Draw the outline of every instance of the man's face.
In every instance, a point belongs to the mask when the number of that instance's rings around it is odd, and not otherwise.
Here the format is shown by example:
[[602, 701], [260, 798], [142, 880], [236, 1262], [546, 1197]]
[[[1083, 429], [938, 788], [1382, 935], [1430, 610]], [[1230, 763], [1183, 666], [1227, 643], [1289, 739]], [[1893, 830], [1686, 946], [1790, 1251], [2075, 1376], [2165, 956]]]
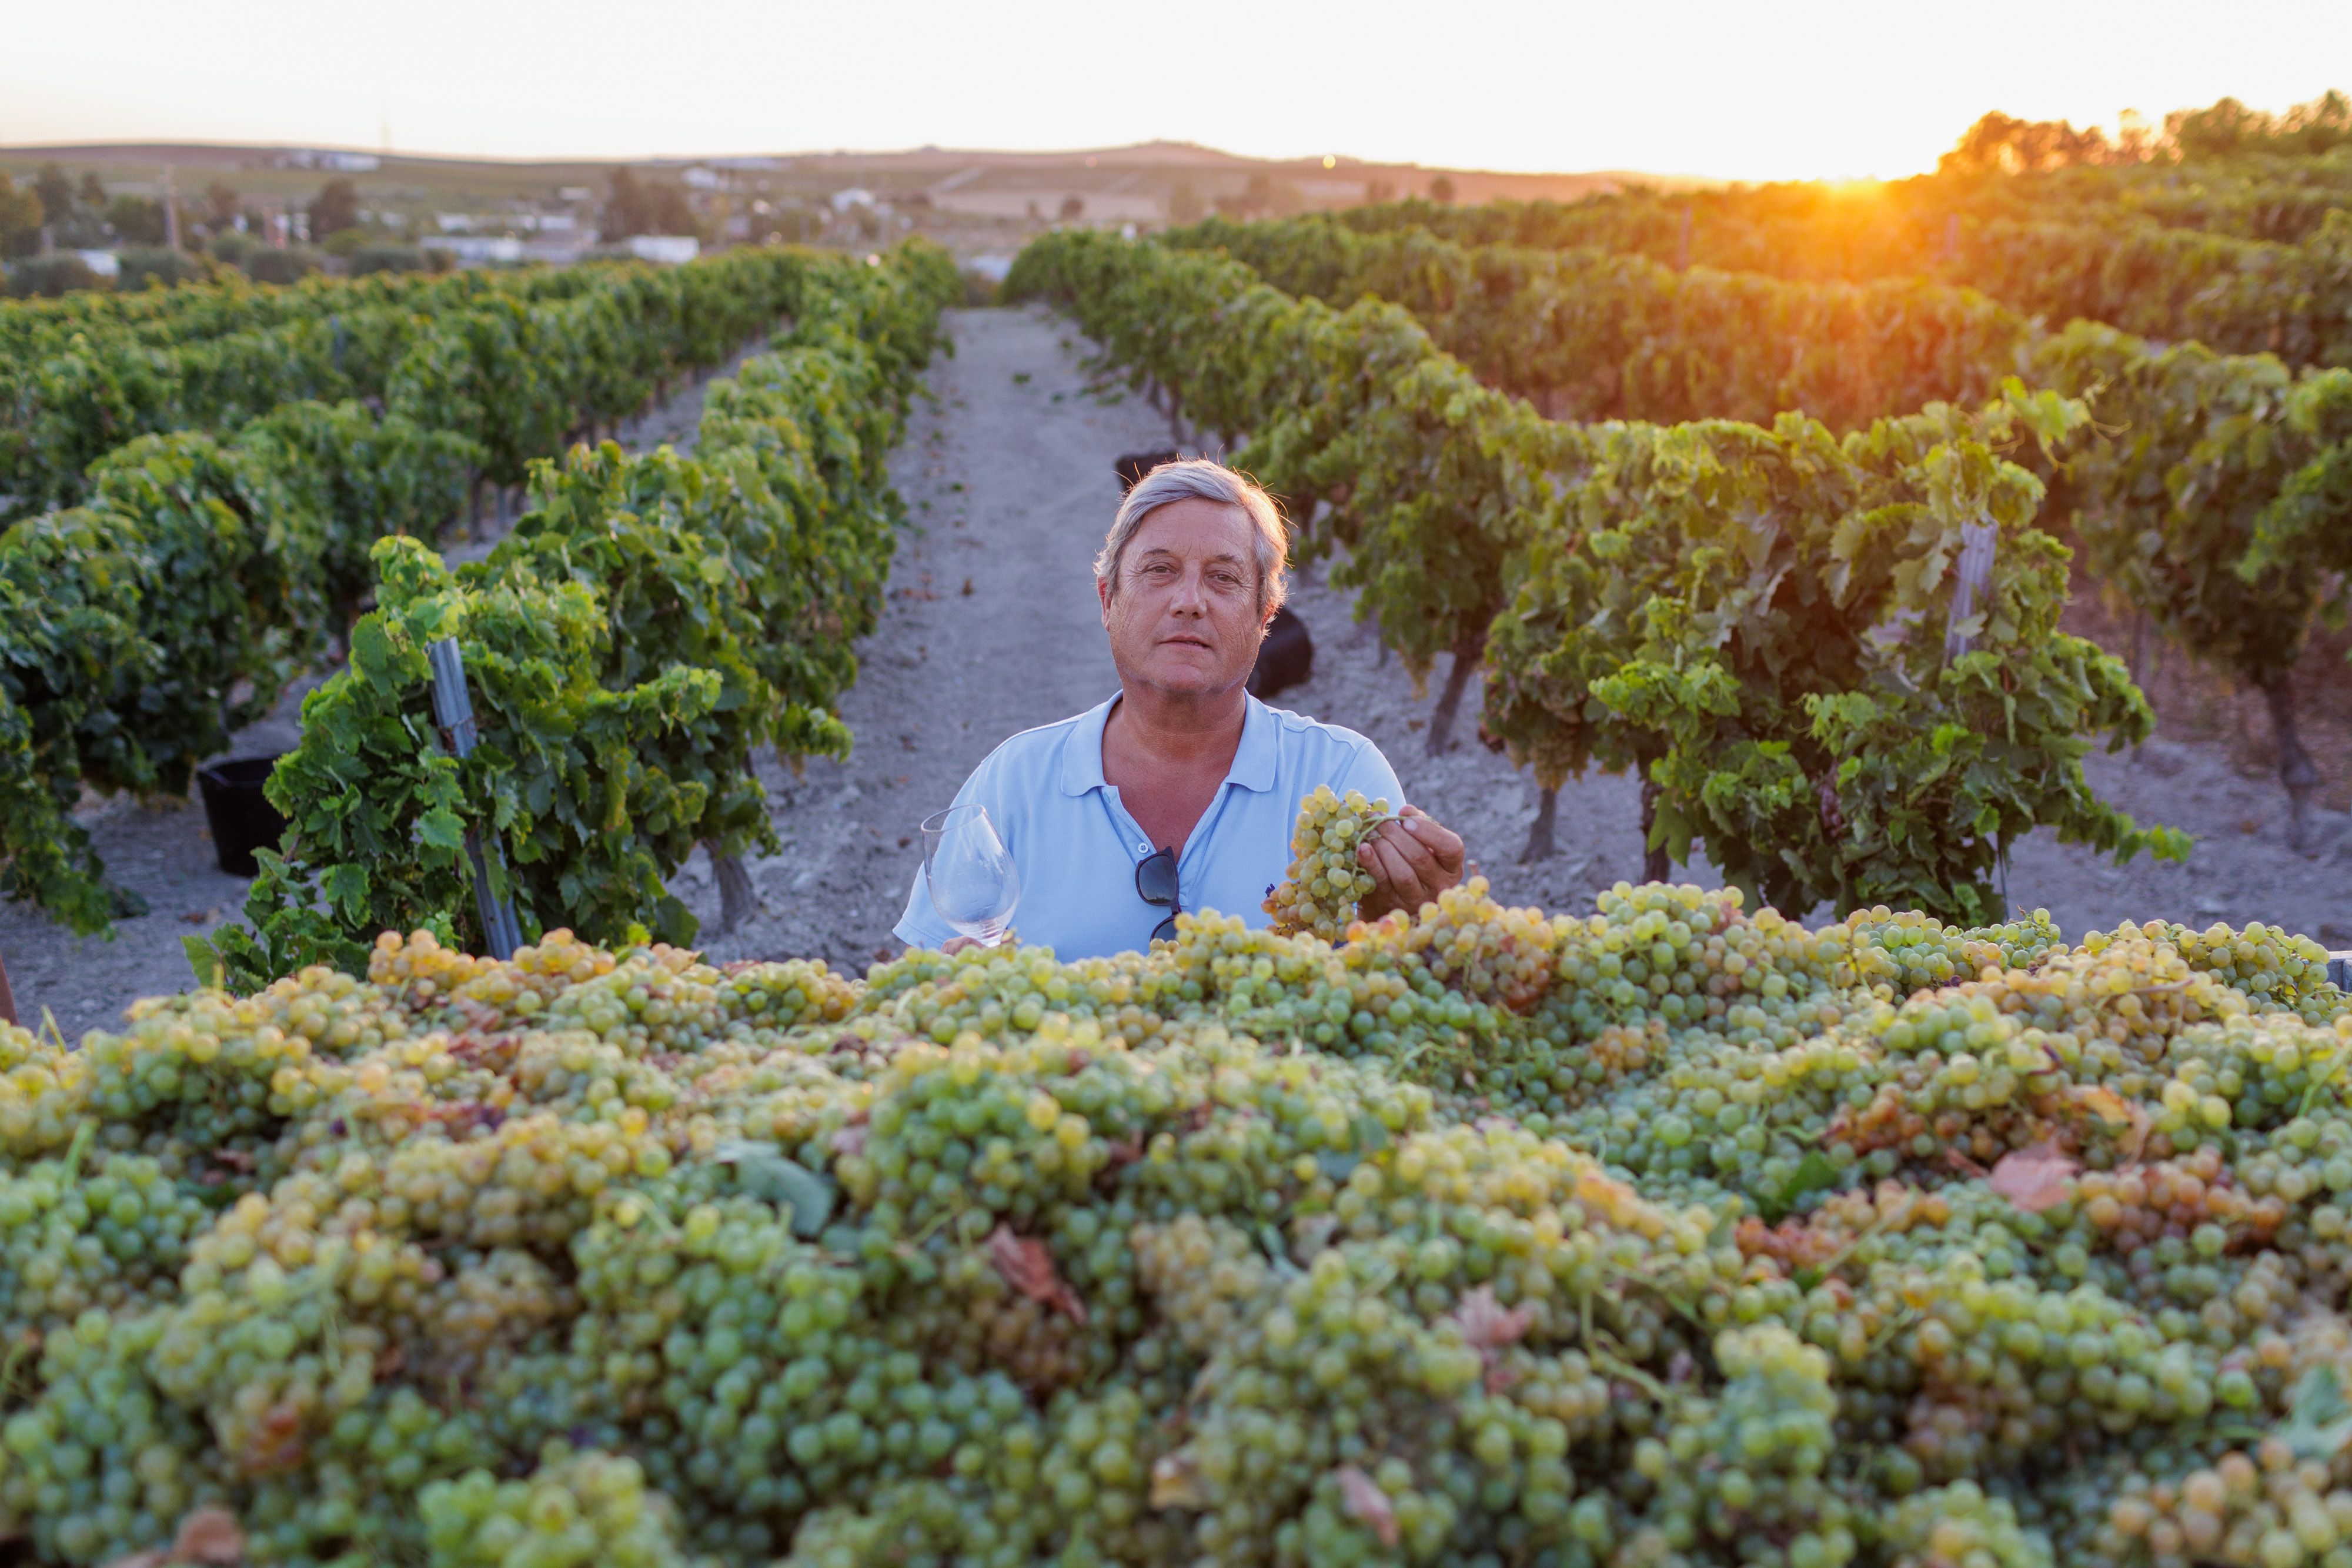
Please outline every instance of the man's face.
[[1252, 525], [1239, 507], [1190, 497], [1155, 508], [1131, 536], [1119, 564], [1116, 592], [1108, 581], [1098, 582], [1103, 621], [1123, 684], [1145, 685], [1171, 694], [1215, 695], [1245, 682], [1258, 653], [1263, 629]]

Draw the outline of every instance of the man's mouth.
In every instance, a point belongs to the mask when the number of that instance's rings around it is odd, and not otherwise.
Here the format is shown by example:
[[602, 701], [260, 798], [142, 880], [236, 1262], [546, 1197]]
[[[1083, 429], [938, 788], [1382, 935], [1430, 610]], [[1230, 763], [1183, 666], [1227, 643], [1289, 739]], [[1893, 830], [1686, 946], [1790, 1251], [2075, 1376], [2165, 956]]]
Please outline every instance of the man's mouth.
[[1162, 645], [1191, 646], [1208, 650], [1212, 646], [1206, 641], [1194, 637], [1179, 635], [1164, 639]]

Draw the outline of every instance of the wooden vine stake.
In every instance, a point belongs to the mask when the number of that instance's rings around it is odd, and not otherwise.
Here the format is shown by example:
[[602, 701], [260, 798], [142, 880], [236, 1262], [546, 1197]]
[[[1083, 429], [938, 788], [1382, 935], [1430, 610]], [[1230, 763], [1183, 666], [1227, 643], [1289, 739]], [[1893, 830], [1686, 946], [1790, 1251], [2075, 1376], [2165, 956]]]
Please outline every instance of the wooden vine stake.
[[1970, 652], [1974, 638], [1963, 630], [1964, 623], [1975, 614], [1979, 601], [1988, 595], [1996, 556], [1998, 528], [1989, 522], [1962, 525], [1962, 540], [1951, 597], [1945, 647], [1947, 664]]
[[[432, 642], [427, 647], [435, 717], [454, 754], [462, 758], [471, 754], [478, 741], [478, 730], [470, 703], [460, 646], [454, 637]], [[489, 956], [502, 961], [510, 959], [522, 943], [510, 900], [495, 896], [488, 866], [494, 862], [503, 878], [503, 859], [495, 838], [486, 847], [478, 831], [469, 824], [465, 842], [471, 863], [477, 906]]]

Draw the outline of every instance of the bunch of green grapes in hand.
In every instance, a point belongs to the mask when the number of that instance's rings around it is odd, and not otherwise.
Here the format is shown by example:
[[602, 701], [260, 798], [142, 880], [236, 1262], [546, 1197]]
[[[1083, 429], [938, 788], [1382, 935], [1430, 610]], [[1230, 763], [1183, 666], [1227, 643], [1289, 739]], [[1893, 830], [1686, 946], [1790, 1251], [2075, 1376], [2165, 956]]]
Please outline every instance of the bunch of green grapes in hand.
[[1387, 800], [1370, 800], [1354, 789], [1342, 798], [1325, 784], [1304, 799], [1293, 835], [1294, 859], [1285, 878], [1263, 904], [1276, 931], [1287, 935], [1308, 931], [1328, 941], [1338, 941], [1357, 915], [1358, 903], [1378, 884], [1359, 861], [1359, 847], [1380, 824], [1391, 819]]

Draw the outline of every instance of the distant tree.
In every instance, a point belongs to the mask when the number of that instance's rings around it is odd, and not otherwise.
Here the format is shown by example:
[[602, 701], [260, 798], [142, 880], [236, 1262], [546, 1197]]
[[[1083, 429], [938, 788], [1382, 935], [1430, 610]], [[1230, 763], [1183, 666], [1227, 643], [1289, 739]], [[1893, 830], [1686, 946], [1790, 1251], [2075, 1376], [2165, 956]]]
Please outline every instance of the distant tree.
[[2064, 120], [2028, 121], [1995, 110], [1983, 115], [1939, 161], [1939, 172], [2018, 173], [2043, 172], [2080, 164], [2102, 164], [2116, 162], [2117, 152], [2096, 126], [2079, 131]]
[[17, 186], [5, 171], [0, 171], [0, 257], [16, 258], [34, 254], [38, 248], [40, 230], [45, 215], [43, 204], [34, 185]]
[[599, 236], [609, 243], [646, 232], [644, 193], [632, 171], [623, 166], [613, 171], [608, 179], [608, 193], [600, 214]]
[[652, 233], [677, 235], [698, 235], [701, 229], [690, 199], [683, 187], [673, 183], [654, 183], [646, 188], [651, 200]]
[[102, 214], [109, 203], [104, 185], [94, 172], [85, 172], [76, 190], [74, 203], [92, 214]]
[[1074, 193], [1066, 196], [1060, 204], [1058, 215], [1060, 220], [1065, 223], [1075, 222], [1082, 217], [1085, 210], [1085, 204], [1082, 198]]
[[63, 254], [34, 256], [19, 262], [10, 269], [7, 292], [18, 298], [56, 297], [73, 290], [108, 287], [107, 280], [75, 255]]
[[348, 258], [350, 276], [359, 277], [379, 272], [417, 272], [432, 269], [434, 255], [441, 254], [410, 246], [376, 243], [358, 246]]
[[1194, 224], [1206, 214], [1206, 206], [1190, 178], [1180, 178], [1173, 187], [1170, 200], [1170, 215], [1172, 222], [1179, 224]]
[[136, 290], [153, 283], [168, 287], [184, 282], [204, 281], [210, 271], [203, 259], [159, 246], [128, 246], [120, 253], [119, 272], [114, 286], [118, 290]]
[[1385, 178], [1375, 177], [1367, 181], [1364, 189], [1364, 202], [1369, 204], [1383, 204], [1396, 200], [1396, 187], [1392, 182]]
[[215, 233], [233, 229], [239, 209], [239, 192], [225, 181], [216, 179], [208, 184], [204, 193], [205, 202], [204, 214], [205, 220]]
[[60, 165], [53, 162], [44, 166], [33, 182], [33, 189], [40, 200], [47, 221], [59, 223], [71, 214], [74, 204], [74, 185]]
[[353, 183], [346, 179], [338, 179], [326, 183], [309, 206], [309, 229], [312, 242], [320, 242], [335, 233], [358, 227], [360, 224], [357, 194]]
[[111, 197], [105, 208], [105, 223], [122, 242], [132, 245], [162, 245], [165, 239], [166, 225], [163, 204], [159, 201], [125, 193]]
[[2277, 115], [2252, 110], [2233, 98], [2224, 98], [2206, 110], [2173, 111], [2165, 118], [2165, 139], [2182, 158], [2213, 158], [2251, 151], [2316, 156], [2352, 141], [2352, 99], [2341, 91], [2333, 90]]
[[1429, 196], [1432, 201], [1440, 204], [1451, 204], [1455, 198], [1455, 186], [1448, 175], [1441, 174], [1432, 180], [1429, 186]]
[[319, 254], [306, 247], [291, 246], [285, 248], [261, 248], [250, 253], [244, 268], [257, 282], [278, 284], [294, 282], [302, 277], [320, 270]]
[[613, 242], [641, 235], [695, 235], [700, 231], [689, 199], [682, 187], [669, 183], [640, 183], [629, 168], [615, 168], [609, 178], [607, 197], [600, 215], [599, 233], [604, 241]]

